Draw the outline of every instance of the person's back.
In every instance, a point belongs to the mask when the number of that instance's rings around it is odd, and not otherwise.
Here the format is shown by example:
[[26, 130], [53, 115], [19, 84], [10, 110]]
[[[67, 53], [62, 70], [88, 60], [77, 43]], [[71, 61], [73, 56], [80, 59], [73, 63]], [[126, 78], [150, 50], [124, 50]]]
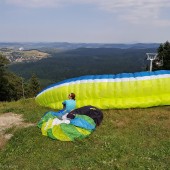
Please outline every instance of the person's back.
[[62, 103], [64, 107], [65, 108], [56, 114], [60, 117], [66, 114], [67, 114], [73, 110], [76, 109], [76, 105], [75, 94], [74, 93], [70, 93], [68, 96], [69, 100], [66, 100]]
[[65, 112], [67, 112], [68, 113], [76, 108], [76, 101], [72, 99], [68, 99], [70, 100], [66, 100], [62, 103], [65, 104]]
[[63, 119], [63, 116], [65, 116], [64, 119], [66, 119], [67, 114], [73, 110], [76, 109], [76, 104], [75, 95], [74, 93], [70, 93], [68, 96], [68, 99], [70, 100], [66, 100], [62, 103], [64, 107], [62, 108], [64, 109], [57, 111], [59, 112], [53, 112], [53, 111], [49, 113], [48, 111], [45, 115], [44, 113], [44, 115], [42, 118], [46, 117], [45, 116], [48, 117], [50, 115], [58, 117], [59, 119]]

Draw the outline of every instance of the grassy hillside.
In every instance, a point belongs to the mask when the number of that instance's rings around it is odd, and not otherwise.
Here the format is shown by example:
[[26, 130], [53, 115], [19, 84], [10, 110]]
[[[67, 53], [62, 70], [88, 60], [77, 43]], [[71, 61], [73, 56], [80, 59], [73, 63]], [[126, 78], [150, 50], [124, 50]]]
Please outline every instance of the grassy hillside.
[[[4, 148], [0, 150], [0, 169], [56, 169], [69, 170], [90, 169], [94, 170], [99, 169], [140, 169], [138, 170], [149, 169], [153, 170], [157, 169], [162, 170], [169, 169], [170, 165], [170, 122], [170, 106], [166, 106], [162, 107], [158, 107], [143, 109], [110, 110], [104, 110], [104, 119], [101, 125], [86, 139], [73, 142], [64, 142], [58, 141], [42, 136], [40, 131], [36, 126], [18, 129], [14, 131], [14, 128], [10, 129], [6, 132], [14, 133], [14, 135], [8, 142]], [[23, 115], [26, 122], [37, 123], [41, 117], [48, 109], [38, 106], [34, 103], [34, 99], [30, 99], [28, 100], [22, 100], [15, 102], [5, 103], [0, 103], [0, 113], [1, 115], [7, 112], [11, 112]]]

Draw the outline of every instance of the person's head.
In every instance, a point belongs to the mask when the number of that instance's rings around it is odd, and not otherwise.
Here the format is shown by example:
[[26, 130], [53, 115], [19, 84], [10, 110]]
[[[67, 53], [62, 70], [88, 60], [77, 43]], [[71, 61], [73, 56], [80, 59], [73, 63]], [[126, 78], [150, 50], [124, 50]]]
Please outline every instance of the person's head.
[[74, 93], [70, 93], [68, 97], [70, 98], [68, 99], [72, 99], [75, 100], [75, 94]]

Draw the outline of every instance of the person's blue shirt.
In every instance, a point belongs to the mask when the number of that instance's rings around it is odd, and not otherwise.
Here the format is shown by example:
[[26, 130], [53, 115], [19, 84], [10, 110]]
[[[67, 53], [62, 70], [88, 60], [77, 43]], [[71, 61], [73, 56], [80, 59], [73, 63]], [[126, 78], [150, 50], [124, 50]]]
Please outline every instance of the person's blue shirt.
[[76, 101], [72, 99], [68, 100], [65, 100], [62, 104], [66, 105], [65, 106], [64, 112], [67, 113], [68, 113], [76, 108]]
[[67, 113], [68, 113], [75, 109], [76, 107], [76, 101], [72, 99], [68, 99], [70, 100], [66, 100], [63, 102], [62, 103], [65, 107], [65, 108], [57, 112], [54, 112], [53, 115], [58, 117], [59, 118], [60, 118]]

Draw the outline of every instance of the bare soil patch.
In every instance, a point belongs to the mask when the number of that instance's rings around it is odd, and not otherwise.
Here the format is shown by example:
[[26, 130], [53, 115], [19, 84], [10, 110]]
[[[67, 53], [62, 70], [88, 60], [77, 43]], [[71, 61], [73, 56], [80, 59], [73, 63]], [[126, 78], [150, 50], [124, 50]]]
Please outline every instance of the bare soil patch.
[[22, 115], [17, 114], [10, 112], [9, 113], [5, 113], [0, 115], [0, 149], [2, 149], [2, 148], [6, 143], [13, 135], [14, 134], [8, 134], [7, 135], [6, 130], [13, 127], [20, 128], [32, 126], [36, 125], [34, 124], [24, 122], [24, 120], [22, 116]]

